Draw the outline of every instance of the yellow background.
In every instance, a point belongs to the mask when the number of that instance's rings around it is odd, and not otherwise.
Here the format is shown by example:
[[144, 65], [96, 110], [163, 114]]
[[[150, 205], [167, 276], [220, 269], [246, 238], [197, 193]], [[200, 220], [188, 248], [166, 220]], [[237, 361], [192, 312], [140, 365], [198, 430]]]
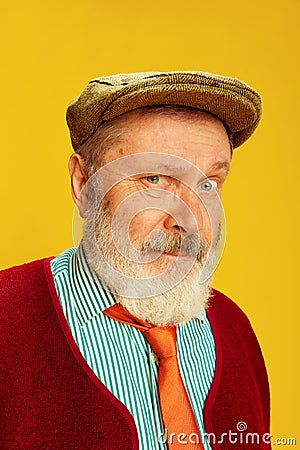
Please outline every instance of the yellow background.
[[1, 268], [57, 253], [73, 245], [72, 236], [73, 203], [70, 196], [67, 163], [71, 148], [64, 116], [67, 103], [80, 92], [92, 77], [120, 72], [187, 69], [209, 71], [241, 78], [257, 89], [263, 97], [264, 111], [262, 122], [254, 136], [241, 148], [235, 151], [232, 168], [224, 194], [224, 204], [227, 220], [227, 240], [225, 253], [215, 276], [215, 286], [237, 301], [249, 316], [260, 341], [269, 371], [272, 396], [272, 431], [275, 437], [297, 437], [299, 446], [299, 341], [298, 337], [299, 231], [299, 104], [299, 18], [300, 0], [204, 1], [154, 0], [150, 2], [133, 0], [105, 2], [100, 0], [72, 0], [66, 1], [12, 0], [1, 6], [0, 30], [1, 40], [1, 217], [0, 242]]

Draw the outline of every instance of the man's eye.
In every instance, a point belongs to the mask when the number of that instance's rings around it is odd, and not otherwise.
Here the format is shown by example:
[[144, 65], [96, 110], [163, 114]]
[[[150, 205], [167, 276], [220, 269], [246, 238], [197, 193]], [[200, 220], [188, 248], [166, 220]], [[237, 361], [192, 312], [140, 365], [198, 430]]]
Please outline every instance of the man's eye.
[[200, 186], [203, 191], [209, 192], [217, 188], [217, 182], [214, 180], [205, 180]]
[[162, 184], [166, 184], [167, 182], [166, 177], [158, 175], [153, 175], [146, 177], [146, 181], [151, 184], [161, 185]]

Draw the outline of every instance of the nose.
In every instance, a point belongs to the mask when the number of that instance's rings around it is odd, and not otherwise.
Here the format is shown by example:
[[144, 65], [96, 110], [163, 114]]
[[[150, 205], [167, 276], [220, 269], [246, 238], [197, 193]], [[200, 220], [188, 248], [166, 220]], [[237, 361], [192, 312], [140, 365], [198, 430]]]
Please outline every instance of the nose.
[[167, 231], [170, 232], [186, 235], [195, 234], [203, 234], [205, 210], [205, 208], [200, 199], [193, 193], [189, 193], [178, 198], [168, 205], [167, 215], [164, 221], [164, 226]]
[[182, 214], [177, 210], [174, 216], [170, 211], [164, 222], [164, 226], [168, 231], [175, 232], [186, 235], [193, 234], [199, 234], [197, 223], [191, 213], [189, 214]]

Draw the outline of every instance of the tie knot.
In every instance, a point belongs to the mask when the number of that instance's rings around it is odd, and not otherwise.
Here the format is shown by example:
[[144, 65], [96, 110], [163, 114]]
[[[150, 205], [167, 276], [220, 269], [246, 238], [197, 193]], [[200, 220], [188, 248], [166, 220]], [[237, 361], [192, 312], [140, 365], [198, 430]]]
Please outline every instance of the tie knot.
[[147, 330], [143, 333], [148, 342], [155, 353], [159, 359], [165, 358], [173, 356], [176, 356], [176, 326], [168, 326], [166, 327], [152, 327]]

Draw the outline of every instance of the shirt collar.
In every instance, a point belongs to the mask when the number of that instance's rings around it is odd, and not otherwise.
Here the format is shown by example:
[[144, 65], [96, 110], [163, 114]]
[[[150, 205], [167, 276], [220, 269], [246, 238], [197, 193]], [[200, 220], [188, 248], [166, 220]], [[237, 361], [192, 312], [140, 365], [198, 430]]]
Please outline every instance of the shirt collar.
[[81, 326], [106, 309], [116, 303], [116, 301], [112, 293], [104, 287], [100, 279], [90, 267], [88, 263], [82, 243], [81, 243], [73, 255], [70, 262], [70, 279], [73, 287], [75, 308]]

